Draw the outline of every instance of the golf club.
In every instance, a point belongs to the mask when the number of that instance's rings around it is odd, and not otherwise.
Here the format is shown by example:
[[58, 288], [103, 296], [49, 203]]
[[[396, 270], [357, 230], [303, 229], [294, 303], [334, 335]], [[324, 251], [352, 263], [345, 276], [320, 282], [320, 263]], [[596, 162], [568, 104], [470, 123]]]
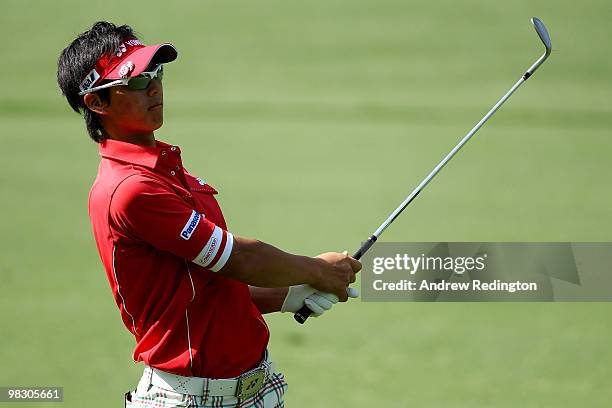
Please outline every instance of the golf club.
[[[429, 174], [385, 221], [379, 227], [362, 245], [355, 253], [352, 257], [358, 260], [365, 254], [387, 228], [403, 211], [416, 197], [422, 190], [433, 178], [467, 142], [480, 128], [501, 106], [516, 90], [520, 85], [533, 75], [533, 74], [548, 57], [552, 50], [551, 40], [548, 31], [540, 19], [533, 17], [531, 21], [539, 37], [546, 48], [545, 52], [522, 76], [510, 89], [491, 109], [450, 152]], [[299, 311], [294, 314], [294, 318], [298, 323], [303, 324], [308, 318], [312, 312], [305, 304]]]

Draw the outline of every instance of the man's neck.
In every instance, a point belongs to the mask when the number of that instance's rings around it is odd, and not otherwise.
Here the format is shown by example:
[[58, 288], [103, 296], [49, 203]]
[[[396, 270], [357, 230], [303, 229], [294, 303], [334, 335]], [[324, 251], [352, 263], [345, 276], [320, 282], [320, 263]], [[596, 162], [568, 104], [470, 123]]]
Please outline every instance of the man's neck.
[[109, 139], [117, 140], [129, 143], [150, 147], [156, 147], [155, 138], [153, 132], [137, 134], [122, 135], [120, 134], [109, 134], [107, 135]]

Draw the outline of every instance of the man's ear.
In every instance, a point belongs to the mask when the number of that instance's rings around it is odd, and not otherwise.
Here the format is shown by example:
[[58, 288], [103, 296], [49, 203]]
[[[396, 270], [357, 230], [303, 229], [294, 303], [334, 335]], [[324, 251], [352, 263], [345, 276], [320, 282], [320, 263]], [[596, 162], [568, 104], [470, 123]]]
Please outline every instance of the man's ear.
[[94, 93], [91, 93], [84, 95], [84, 102], [88, 109], [92, 111], [101, 115], [106, 115], [109, 105], [108, 101], [103, 101], [100, 96]]

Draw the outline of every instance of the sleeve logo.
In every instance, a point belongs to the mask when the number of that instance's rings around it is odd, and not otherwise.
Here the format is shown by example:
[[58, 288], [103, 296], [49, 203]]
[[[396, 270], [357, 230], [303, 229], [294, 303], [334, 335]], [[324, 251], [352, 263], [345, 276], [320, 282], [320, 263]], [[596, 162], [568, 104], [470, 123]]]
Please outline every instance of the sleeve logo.
[[209, 242], [210, 243], [210, 247], [208, 251], [207, 251], [202, 259], [202, 262], [207, 266], [215, 255], [216, 255], [217, 250], [218, 240], [216, 237], [212, 236]]
[[185, 240], [189, 240], [199, 223], [201, 216], [200, 214], [193, 210], [191, 216], [183, 228], [180, 234], [181, 238]]

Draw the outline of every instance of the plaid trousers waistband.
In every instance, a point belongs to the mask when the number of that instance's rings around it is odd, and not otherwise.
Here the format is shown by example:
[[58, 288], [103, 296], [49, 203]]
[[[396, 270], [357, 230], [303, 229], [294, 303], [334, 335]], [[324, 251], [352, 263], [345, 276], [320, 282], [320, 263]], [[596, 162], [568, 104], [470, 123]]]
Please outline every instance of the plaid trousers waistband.
[[142, 386], [147, 386], [154, 385], [166, 390], [178, 393], [199, 396], [219, 396], [223, 397], [232, 396], [240, 396], [241, 391], [250, 390], [249, 394], [253, 393], [263, 386], [266, 381], [274, 371], [275, 367], [273, 362], [264, 360], [259, 366], [242, 374], [241, 376], [225, 379], [214, 379], [199, 377], [187, 377], [174, 374], [146, 366], [141, 381], [143, 382]]
[[219, 408], [260, 408], [267, 407], [280, 408], [284, 407], [284, 395], [288, 387], [282, 374], [274, 370], [274, 366], [268, 357], [261, 362], [268, 367], [269, 371], [264, 383], [255, 395], [242, 400], [234, 396], [216, 396], [204, 390], [201, 396], [187, 394], [171, 390], [167, 390], [151, 384], [150, 377], [151, 370], [145, 370], [136, 392], [126, 394], [126, 407], [136, 407], [140, 408], [151, 407], [164, 408], [179, 407], [206, 408], [210, 407]]

